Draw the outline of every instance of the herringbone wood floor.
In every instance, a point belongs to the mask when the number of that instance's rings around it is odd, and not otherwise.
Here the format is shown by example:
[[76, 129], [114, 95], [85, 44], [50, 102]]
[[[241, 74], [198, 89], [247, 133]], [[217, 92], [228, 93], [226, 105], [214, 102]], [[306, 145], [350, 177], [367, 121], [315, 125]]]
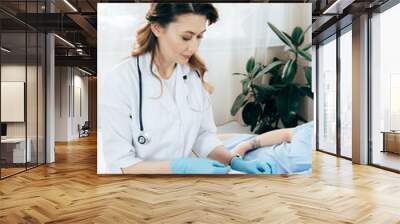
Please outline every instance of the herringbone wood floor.
[[39, 167], [24, 173], [0, 181], [0, 223], [178, 223], [374, 223], [400, 223], [400, 175], [372, 167], [355, 165], [348, 161], [318, 152], [314, 154], [313, 174], [308, 175], [278, 176], [191, 176], [187, 177], [161, 176], [100, 176], [96, 174], [96, 137], [89, 137], [79, 141], [56, 145], [56, 163]]

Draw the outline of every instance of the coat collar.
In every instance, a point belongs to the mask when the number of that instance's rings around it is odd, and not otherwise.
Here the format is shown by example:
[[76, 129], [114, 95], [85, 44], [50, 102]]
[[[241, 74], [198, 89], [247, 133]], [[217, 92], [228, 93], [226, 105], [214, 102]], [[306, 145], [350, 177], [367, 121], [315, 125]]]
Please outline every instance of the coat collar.
[[[141, 69], [143, 68], [141, 67], [147, 67], [145, 68], [149, 70], [148, 71], [153, 71], [154, 74], [158, 74], [155, 72], [157, 71], [155, 66], [153, 65], [150, 69], [151, 57], [151, 53], [149, 52], [144, 53], [146, 54], [140, 55], [140, 59]], [[188, 63], [184, 63], [186, 64], [177, 64], [175, 70], [173, 71], [178, 73], [177, 74], [178, 76], [183, 78], [185, 75], [189, 76], [192, 72], [193, 71]], [[147, 75], [154, 76], [150, 73], [145, 72], [147, 73], [144, 75]]]
[[[173, 98], [168, 91], [164, 89], [160, 98], [157, 98], [162, 106], [170, 112], [179, 116], [181, 111], [185, 105], [187, 101], [187, 96], [188, 92], [187, 85], [185, 82], [184, 77], [188, 78], [188, 76], [193, 74], [193, 71], [188, 64], [177, 64], [174, 72], [177, 76], [176, 83], [176, 102], [174, 102]], [[142, 75], [142, 79], [143, 81], [142, 85], [143, 91], [143, 100], [153, 100], [161, 95], [161, 82], [150, 72], [153, 71], [156, 75], [156, 69], [154, 65], [151, 71], [150, 65], [151, 61], [151, 53], [148, 52], [139, 56], [139, 63]]]

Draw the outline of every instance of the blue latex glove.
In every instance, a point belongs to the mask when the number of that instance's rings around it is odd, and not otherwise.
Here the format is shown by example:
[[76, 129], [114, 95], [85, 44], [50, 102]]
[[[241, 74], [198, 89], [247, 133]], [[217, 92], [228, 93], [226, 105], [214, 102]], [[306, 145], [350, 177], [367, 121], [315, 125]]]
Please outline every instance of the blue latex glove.
[[232, 169], [250, 174], [275, 174], [276, 172], [276, 164], [274, 164], [270, 162], [261, 162], [256, 160], [246, 161], [239, 157], [234, 157], [231, 162], [231, 165]]
[[223, 164], [219, 162], [212, 160], [200, 158], [179, 158], [171, 161], [171, 165], [170, 163], [171, 169], [173, 174], [226, 174], [230, 171], [230, 167]]

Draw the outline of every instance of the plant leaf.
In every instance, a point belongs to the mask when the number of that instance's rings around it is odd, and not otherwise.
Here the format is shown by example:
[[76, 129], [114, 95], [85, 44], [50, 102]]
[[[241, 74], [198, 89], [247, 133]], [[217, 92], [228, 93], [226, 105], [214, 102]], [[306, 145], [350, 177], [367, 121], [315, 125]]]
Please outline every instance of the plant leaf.
[[247, 95], [250, 85], [250, 79], [246, 78], [246, 79], [241, 80], [242, 86], [242, 94]]
[[280, 72], [281, 71], [275, 72], [275, 71], [270, 73], [274, 74], [271, 78], [269, 82], [269, 84], [275, 86], [273, 87], [277, 87], [277, 85], [279, 85], [283, 83], [282, 76]]
[[249, 75], [253, 69], [255, 65], [255, 59], [252, 57], [247, 61], [246, 66], [246, 70]]
[[297, 119], [305, 123], [308, 122], [306, 119], [297, 114]]
[[243, 109], [242, 114], [243, 121], [248, 125], [251, 125], [253, 129], [255, 127], [258, 121], [258, 119], [262, 109], [260, 105], [254, 102], [249, 102], [251, 103], [247, 103]]
[[292, 37], [288, 34], [286, 32], [282, 31], [282, 32], [291, 42], [292, 44], [293, 42]]
[[304, 39], [303, 31], [300, 27], [296, 26], [293, 30], [291, 37], [292, 43], [296, 46], [298, 47], [299, 46], [303, 43]]
[[290, 39], [287, 38], [289, 37], [287, 37], [279, 30], [272, 24], [269, 21], [268, 24], [269, 26], [278, 37], [281, 41], [282, 41], [288, 46], [293, 49], [295, 49], [294, 45], [292, 44]]
[[307, 81], [307, 85], [311, 87], [312, 85], [312, 68], [310, 66], [306, 66], [305, 68], [304, 66], [304, 74]]
[[301, 35], [300, 39], [301, 37], [304, 41], [304, 37], [307, 32], [312, 26], [313, 25], [309, 25], [301, 34]]
[[[279, 66], [273, 68], [269, 73], [274, 76], [272, 79], [277, 76], [279, 76], [279, 79], [281, 79], [281, 76], [280, 71], [283, 64], [283, 63], [282, 61], [282, 65], [281, 63]], [[283, 60], [278, 59], [280, 58], [274, 57], [272, 60], [273, 62], [277, 61], [281, 61]]]
[[307, 51], [312, 47], [312, 46], [311, 42], [310, 44], [308, 44], [301, 49], [306, 52]]
[[265, 67], [259, 72], [256, 74], [255, 78], [260, 75], [269, 73], [271, 71], [275, 69], [279, 66], [283, 64], [283, 62], [281, 61], [275, 61], [269, 64]]
[[246, 95], [242, 94], [241, 94], [237, 96], [231, 108], [231, 112], [230, 110], [232, 116], [235, 116], [236, 114], [243, 105], [245, 103]]
[[312, 60], [311, 55], [307, 52], [304, 51], [300, 49], [297, 49], [298, 54], [302, 57], [308, 61], [311, 61]]
[[300, 89], [302, 93], [303, 96], [307, 96], [312, 99], [313, 99], [313, 93], [310, 87], [304, 86], [302, 87], [300, 87]]
[[249, 76], [253, 79], [254, 79], [256, 74], [258, 74], [258, 73], [262, 68], [262, 64], [258, 63], [257, 62], [253, 69], [250, 73]]
[[240, 75], [248, 77], [247, 76], [247, 75], [242, 73], [233, 73], [233, 75]]
[[281, 118], [281, 120], [285, 127], [293, 127], [297, 125], [297, 116], [296, 116], [299, 109], [299, 102], [302, 96], [302, 94], [299, 88], [294, 84], [289, 84], [279, 92], [278, 97], [276, 101], [276, 105]]
[[275, 61], [279, 61], [281, 60], [277, 57], [273, 57], [272, 61], [274, 62]]
[[257, 92], [257, 96], [258, 96], [257, 100], [262, 101], [268, 100], [269, 99], [273, 97], [277, 90], [277, 89], [270, 85], [261, 86], [261, 85], [256, 84], [252, 86], [254, 87], [254, 88]]
[[255, 134], [262, 134], [266, 132], [274, 130], [274, 127], [273, 127], [266, 122], [262, 122], [259, 126], [255, 131]]
[[284, 67], [283, 72], [283, 81], [287, 84], [292, 82], [295, 77], [297, 70], [297, 64], [295, 60], [291, 59], [289, 60], [288, 60]]

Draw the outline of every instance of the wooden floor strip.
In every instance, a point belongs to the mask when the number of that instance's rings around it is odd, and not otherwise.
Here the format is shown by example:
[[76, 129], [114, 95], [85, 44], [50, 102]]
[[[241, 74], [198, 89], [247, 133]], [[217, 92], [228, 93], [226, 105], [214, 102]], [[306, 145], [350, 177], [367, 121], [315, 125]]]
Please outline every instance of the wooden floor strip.
[[352, 164], [350, 161], [338, 158], [319, 152], [314, 153], [312, 174], [287, 176], [283, 175], [267, 176], [234, 175], [230, 176], [189, 176], [185, 177], [167, 176], [121, 176], [104, 176], [96, 174], [96, 139], [94, 135], [77, 141], [56, 144], [56, 163], [45, 165], [0, 181], [0, 223], [212, 223], [400, 223], [400, 175], [373, 167]]

